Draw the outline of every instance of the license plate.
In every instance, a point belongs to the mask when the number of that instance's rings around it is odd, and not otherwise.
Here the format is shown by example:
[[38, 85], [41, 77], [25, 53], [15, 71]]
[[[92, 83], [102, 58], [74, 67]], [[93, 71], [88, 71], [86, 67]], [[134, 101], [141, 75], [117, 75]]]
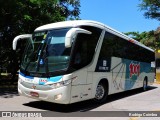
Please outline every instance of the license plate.
[[30, 95], [34, 97], [39, 97], [39, 94], [36, 92], [30, 92]]

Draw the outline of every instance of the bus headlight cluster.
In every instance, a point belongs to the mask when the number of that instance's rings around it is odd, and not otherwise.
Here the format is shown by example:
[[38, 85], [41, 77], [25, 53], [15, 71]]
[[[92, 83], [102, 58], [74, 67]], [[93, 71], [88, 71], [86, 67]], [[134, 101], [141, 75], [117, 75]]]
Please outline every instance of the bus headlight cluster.
[[51, 87], [55, 89], [56, 88], [62, 87], [67, 85], [71, 83], [71, 80], [64, 80], [66, 81], [56, 82], [58, 83], [49, 84]]
[[76, 79], [78, 77], [73, 77], [75, 78], [72, 78], [68, 80], [66, 80], [59, 82], [51, 84], [47, 84], [49, 85], [53, 88], [55, 89], [61, 87], [69, 85], [72, 81]]

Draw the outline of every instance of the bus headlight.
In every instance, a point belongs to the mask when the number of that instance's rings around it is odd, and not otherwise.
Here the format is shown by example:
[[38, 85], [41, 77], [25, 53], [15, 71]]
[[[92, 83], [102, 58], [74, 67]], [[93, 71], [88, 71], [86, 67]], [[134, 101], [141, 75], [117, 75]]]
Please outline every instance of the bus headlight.
[[71, 80], [64, 80], [66, 81], [56, 82], [58, 83], [49, 84], [51, 87], [55, 89], [61, 87], [65, 86], [71, 83]]
[[72, 81], [76, 79], [78, 77], [75, 77], [68, 80], [65, 80], [60, 82], [49, 84], [47, 85], [49, 85], [53, 88], [55, 89], [61, 87], [69, 85]]

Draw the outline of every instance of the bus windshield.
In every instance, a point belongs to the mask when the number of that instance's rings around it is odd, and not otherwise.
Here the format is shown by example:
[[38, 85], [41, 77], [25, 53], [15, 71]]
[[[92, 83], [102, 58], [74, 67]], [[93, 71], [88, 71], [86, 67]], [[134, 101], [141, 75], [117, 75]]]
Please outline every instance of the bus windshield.
[[26, 72], [32, 73], [34, 75], [33, 73], [44, 74], [48, 74], [48, 75], [53, 72], [63, 70], [67, 68], [69, 64], [71, 48], [66, 48], [65, 45], [65, 36], [69, 29], [70, 28], [65, 28], [63, 29], [59, 29], [42, 31], [33, 33], [32, 38], [32, 40], [28, 41], [22, 60], [21, 69], [22, 70]]

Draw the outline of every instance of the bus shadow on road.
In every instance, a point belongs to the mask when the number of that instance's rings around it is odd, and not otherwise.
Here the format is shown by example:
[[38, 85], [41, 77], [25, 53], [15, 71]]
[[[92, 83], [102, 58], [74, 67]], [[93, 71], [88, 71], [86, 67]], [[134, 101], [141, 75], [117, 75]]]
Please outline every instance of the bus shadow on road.
[[94, 100], [88, 100], [80, 102], [67, 105], [58, 104], [42, 101], [36, 101], [22, 104], [25, 106], [26, 106], [39, 109], [47, 111], [59, 112], [63, 113], [80, 112], [90, 111], [91, 110], [101, 106], [105, 104], [107, 104], [114, 101], [119, 100], [123, 98], [125, 98], [135, 95], [145, 92], [156, 89], [157, 87], [150, 86], [147, 91], [142, 91], [142, 89], [137, 89], [124, 92], [118, 93], [111, 95], [109, 95], [107, 100], [106, 102], [102, 104], [97, 104], [99, 103], [94, 102]]

